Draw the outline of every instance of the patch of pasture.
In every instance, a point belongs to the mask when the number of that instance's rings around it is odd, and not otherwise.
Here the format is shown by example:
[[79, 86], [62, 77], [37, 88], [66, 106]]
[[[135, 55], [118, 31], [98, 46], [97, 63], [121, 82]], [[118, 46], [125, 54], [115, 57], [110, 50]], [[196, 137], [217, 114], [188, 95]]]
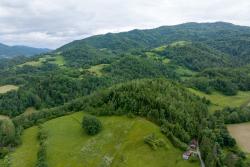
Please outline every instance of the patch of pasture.
[[212, 92], [211, 94], [207, 94], [203, 92], [196, 90], [190, 88], [189, 90], [195, 94], [201, 97], [205, 97], [206, 99], [210, 100], [212, 104], [210, 106], [210, 111], [214, 111], [219, 109], [223, 109], [225, 107], [236, 107], [245, 106], [249, 103], [250, 99], [250, 91], [240, 91], [236, 94], [238, 95], [231, 96], [227, 96], [222, 94], [218, 92]]
[[[144, 119], [138, 118], [131, 118], [114, 116], [110, 117], [99, 117], [103, 124], [103, 130], [95, 136], [90, 136], [86, 135], [81, 127], [81, 121], [84, 113], [80, 112], [75, 114], [58, 118], [44, 123], [43, 128], [48, 133], [47, 148], [48, 166], [59, 167], [67, 166], [88, 167], [108, 166], [111, 167], [122, 166], [136, 167], [140, 166], [147, 167], [170, 167], [174, 166], [179, 167], [199, 167], [199, 162], [193, 163], [182, 160], [182, 151], [173, 147], [167, 138], [160, 132], [160, 128], [154, 124]], [[144, 143], [144, 137], [149, 136], [147, 135], [153, 133], [158, 137], [163, 139], [166, 144], [166, 147], [154, 150]]]
[[19, 87], [14, 85], [3, 85], [5, 86], [0, 86], [0, 94], [3, 94], [8, 92], [11, 91], [15, 90], [15, 91], [19, 89]]
[[241, 123], [243, 124], [238, 124], [228, 125], [227, 127], [231, 135], [236, 139], [237, 143], [242, 150], [248, 153], [250, 153], [250, 123]]
[[12, 167], [30, 167], [35, 166], [37, 158], [37, 153], [39, 148], [39, 144], [37, 140], [38, 127], [33, 127], [32, 128], [26, 129], [23, 133], [21, 137], [22, 140], [22, 144], [18, 147], [16, 149], [13, 153], [10, 154], [11, 166]]
[[63, 66], [65, 64], [65, 60], [64, 60], [63, 56], [59, 55], [54, 56], [48, 55], [46, 55], [42, 57], [37, 60], [27, 62], [17, 66], [22, 67], [26, 65], [36, 67], [42, 66], [43, 64], [47, 62], [53, 64], [55, 64], [59, 66]]
[[88, 69], [87, 70], [91, 73], [97, 76], [102, 76], [103, 74], [102, 70], [104, 70], [102, 69], [106, 67], [110, 64], [100, 64], [98, 65], [92, 66]]
[[37, 111], [34, 107], [28, 107], [23, 114], [25, 115], [29, 115]]
[[59, 65], [57, 66], [61, 66], [65, 65], [65, 61], [63, 56], [59, 55], [58, 54], [55, 58], [55, 64]]
[[0, 115], [0, 120], [2, 120], [11, 119], [9, 117], [4, 115]]
[[175, 42], [169, 45], [172, 47], [183, 47], [187, 45], [191, 44], [191, 42], [185, 41], [179, 41]]

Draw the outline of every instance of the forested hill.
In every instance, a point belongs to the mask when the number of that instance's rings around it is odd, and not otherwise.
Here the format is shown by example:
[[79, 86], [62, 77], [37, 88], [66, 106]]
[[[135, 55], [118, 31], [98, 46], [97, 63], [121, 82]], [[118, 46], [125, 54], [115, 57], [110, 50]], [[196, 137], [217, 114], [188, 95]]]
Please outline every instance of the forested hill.
[[[237, 26], [229, 23], [219, 22], [215, 23], [189, 23], [173, 26], [165, 26], [149, 30], [136, 30], [120, 33], [111, 33], [104, 35], [99, 35], [72, 42], [52, 52], [29, 57], [20, 56], [14, 59], [0, 59], [0, 117], [4, 118], [4, 122], [0, 120], [0, 131], [4, 128], [4, 133], [0, 133], [0, 145], [6, 150], [0, 151], [0, 167], [2, 158], [12, 156], [9, 151], [16, 150], [13, 148], [21, 143], [20, 135], [23, 129], [36, 125], [41, 124], [41, 128], [48, 120], [76, 112], [83, 111], [97, 116], [126, 115], [131, 118], [138, 117], [146, 118], [160, 126], [162, 132], [176, 148], [186, 150], [187, 145], [194, 137], [199, 141], [202, 159], [208, 167], [218, 167], [222, 166], [229, 167], [236, 163], [244, 167], [249, 166], [244, 153], [237, 147], [235, 140], [231, 137], [226, 128], [225, 122], [239, 122], [243, 120], [248, 120], [249, 114], [248, 110], [242, 109], [250, 105], [250, 27]], [[43, 151], [49, 150], [51, 146], [44, 148], [41, 142], [38, 154], [37, 166], [47, 161]], [[0, 45], [0, 51], [9, 46]], [[10, 123], [6, 126], [6, 117]], [[174, 158], [181, 157], [181, 153]], [[226, 107], [239, 107], [234, 109]], [[170, 147], [168, 151], [174, 151]], [[68, 134], [66, 131], [61, 134]], [[163, 159], [169, 156], [164, 155]], [[238, 115], [235, 111], [240, 111]], [[7, 129], [12, 128], [12, 132]], [[63, 145], [71, 142], [67, 141]]]
[[9, 58], [19, 56], [32, 56], [38, 54], [45, 53], [51, 51], [50, 49], [42, 48], [36, 48], [24, 46], [11, 46], [5, 45], [0, 43], [0, 58], [4, 57], [5, 58]]
[[158, 46], [172, 43], [173, 42], [183, 40], [195, 42], [201, 42], [219, 51], [223, 52], [232, 56], [236, 56], [241, 59], [244, 59], [240, 62], [245, 63], [245, 60], [250, 61], [250, 50], [248, 46], [250, 45], [250, 27], [239, 26], [228, 23], [220, 22], [215, 23], [190, 23], [182, 24], [174, 26], [163, 26], [158, 28], [146, 30], [133, 30], [128, 32], [118, 33], [110, 33], [103, 35], [99, 35], [91, 37], [81, 40], [75, 41], [64, 46], [58, 49], [58, 50], [62, 51], [89, 46], [94, 48], [103, 50], [105, 49], [111, 51], [115, 53], [122, 53], [127, 52], [132, 50], [145, 49], [151, 49]]

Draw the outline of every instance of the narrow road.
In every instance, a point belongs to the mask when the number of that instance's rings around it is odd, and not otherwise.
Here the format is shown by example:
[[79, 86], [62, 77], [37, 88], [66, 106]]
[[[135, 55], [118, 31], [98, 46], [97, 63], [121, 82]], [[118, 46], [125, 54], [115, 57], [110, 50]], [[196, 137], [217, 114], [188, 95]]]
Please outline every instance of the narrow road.
[[205, 164], [203, 160], [202, 159], [200, 151], [199, 146], [197, 146], [197, 153], [200, 160], [201, 166], [201, 167], [205, 167]]

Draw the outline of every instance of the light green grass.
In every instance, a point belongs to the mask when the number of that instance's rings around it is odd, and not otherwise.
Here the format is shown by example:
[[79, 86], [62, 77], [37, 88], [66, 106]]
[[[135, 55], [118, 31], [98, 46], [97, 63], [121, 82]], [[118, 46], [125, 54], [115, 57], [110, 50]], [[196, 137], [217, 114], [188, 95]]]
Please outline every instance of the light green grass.
[[65, 61], [63, 56], [59, 55], [57, 55], [55, 59], [55, 64], [59, 65], [57, 66], [61, 66], [65, 65]]
[[191, 42], [185, 41], [176, 41], [178, 42], [171, 43], [170, 46], [173, 47], [181, 47], [191, 44]]
[[33, 107], [28, 107], [23, 114], [25, 115], [29, 115], [35, 112], [37, 112], [37, 110]]
[[19, 89], [19, 87], [14, 85], [3, 85], [5, 86], [0, 86], [0, 94], [2, 94], [6, 93], [10, 91], [17, 90]]
[[151, 59], [156, 60], [162, 61], [165, 65], [166, 64], [170, 63], [170, 59], [163, 57], [154, 52], [145, 52], [146, 56]]
[[40, 58], [36, 61], [32, 61], [26, 62], [17, 66], [22, 67], [26, 65], [30, 66], [37, 67], [41, 66], [44, 62], [46, 62], [47, 59], [52, 57], [49, 55], [45, 55], [45, 56]]
[[103, 74], [102, 69], [110, 64], [100, 64], [98, 65], [92, 66], [88, 69], [87, 70], [91, 73], [97, 76], [102, 76]]
[[[81, 122], [83, 113], [77, 113], [72, 115], [58, 118], [47, 122], [43, 125], [43, 129], [48, 132], [47, 147], [48, 162], [49, 166], [58, 167], [97, 167], [101, 166], [120, 167], [185, 167], [198, 167], [200, 163], [192, 163], [182, 160], [182, 151], [179, 150], [173, 147], [167, 138], [161, 134], [159, 127], [144, 119], [138, 118], [116, 117], [118, 116], [106, 117], [100, 117], [104, 128], [98, 135], [92, 137], [85, 134], [81, 127]], [[150, 148], [149, 146], [144, 143], [144, 137], [152, 133], [155, 133], [157, 137], [164, 139], [169, 149], [161, 148], [155, 151]]]
[[198, 73], [187, 68], [181, 66], [177, 66], [177, 68], [175, 72], [179, 75], [180, 75], [181, 79], [184, 80], [189, 78], [190, 77], [194, 76], [194, 75]]
[[21, 137], [22, 141], [22, 145], [19, 146], [14, 152], [10, 154], [11, 162], [11, 167], [34, 167], [37, 159], [37, 152], [39, 148], [39, 144], [37, 140], [38, 127], [33, 127], [32, 128], [26, 129], [22, 135]]
[[65, 60], [64, 60], [63, 56], [59, 55], [54, 56], [54, 57], [50, 55], [46, 55], [40, 58], [36, 61], [30, 61], [19, 65], [17, 66], [22, 67], [26, 65], [27, 65], [31, 66], [36, 67], [42, 66], [45, 62], [49, 62], [49, 63], [58, 65], [59, 66], [63, 66], [65, 64]]
[[164, 50], [168, 47], [164, 45], [153, 49], [152, 51], [159, 52], [165, 51]]
[[4, 115], [0, 115], [0, 120], [2, 120], [11, 119], [9, 117]]
[[209, 111], [214, 111], [219, 109], [223, 109], [225, 107], [236, 107], [245, 106], [249, 104], [250, 100], [250, 91], [244, 91], [246, 92], [240, 91], [239, 91], [237, 95], [233, 96], [227, 96], [222, 94], [218, 92], [212, 92], [212, 94], [207, 94], [197, 90], [192, 89], [188, 89], [192, 92], [197, 95], [201, 97], [204, 97], [211, 101], [212, 104], [209, 109], [211, 110]]

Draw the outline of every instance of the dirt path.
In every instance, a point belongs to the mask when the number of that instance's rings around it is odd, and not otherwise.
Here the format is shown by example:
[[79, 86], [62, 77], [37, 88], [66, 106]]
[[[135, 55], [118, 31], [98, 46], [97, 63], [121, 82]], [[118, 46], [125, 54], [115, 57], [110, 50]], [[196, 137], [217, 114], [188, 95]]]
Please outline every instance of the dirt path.
[[205, 167], [205, 164], [203, 160], [202, 159], [199, 147], [198, 145], [197, 149], [197, 153], [200, 160], [201, 166], [201, 167]]

